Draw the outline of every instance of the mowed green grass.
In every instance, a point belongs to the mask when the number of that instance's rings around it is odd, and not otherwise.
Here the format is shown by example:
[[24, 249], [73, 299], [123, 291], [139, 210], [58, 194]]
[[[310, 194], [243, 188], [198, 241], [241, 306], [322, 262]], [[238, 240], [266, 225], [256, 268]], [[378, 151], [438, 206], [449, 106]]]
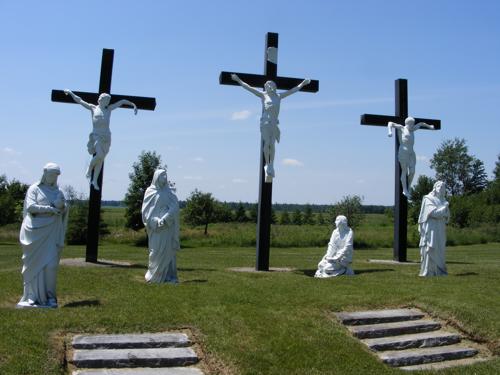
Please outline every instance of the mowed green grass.
[[[183, 249], [178, 256], [180, 285], [149, 285], [144, 282], [147, 260], [147, 249], [119, 244], [104, 244], [100, 249], [100, 258], [132, 262], [133, 266], [122, 268], [85, 268], [60, 266], [58, 292], [60, 308], [55, 310], [17, 310], [13, 308], [22, 294], [20, 247], [14, 243], [0, 243], [0, 374], [63, 374], [65, 370], [60, 354], [62, 350], [61, 336], [70, 333], [113, 333], [154, 332], [190, 328], [210, 359], [224, 366], [226, 374], [384, 374], [401, 373], [382, 364], [341, 326], [332, 316], [332, 312], [407, 306], [416, 306], [443, 319], [458, 323], [472, 336], [485, 341], [499, 355], [500, 349], [500, 243], [449, 248], [447, 259], [450, 276], [425, 279], [418, 277], [418, 265], [397, 266], [368, 263], [369, 258], [389, 259], [392, 252], [388, 249], [355, 251], [354, 268], [357, 276], [318, 280], [312, 277], [318, 262], [325, 251], [324, 247], [308, 248], [272, 248], [271, 253], [271, 267], [295, 267], [293, 272], [243, 273], [228, 271], [229, 267], [254, 266], [255, 250], [250, 247], [196, 247]], [[496, 374], [500, 372], [500, 359], [488, 362], [439, 372], [443, 374]], [[71, 246], [64, 249], [63, 258], [84, 257], [84, 248]], [[409, 249], [409, 258], [417, 261], [417, 249]]]

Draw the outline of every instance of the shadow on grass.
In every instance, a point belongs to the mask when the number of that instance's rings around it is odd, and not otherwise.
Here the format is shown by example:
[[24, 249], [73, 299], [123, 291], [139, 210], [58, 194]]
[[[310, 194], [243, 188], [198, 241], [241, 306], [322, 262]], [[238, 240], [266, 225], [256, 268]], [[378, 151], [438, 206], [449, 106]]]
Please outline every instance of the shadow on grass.
[[[384, 272], [394, 272], [394, 269], [366, 269], [362, 270], [358, 269], [354, 269], [355, 276], [358, 275], [365, 273]], [[315, 273], [316, 273], [316, 269], [312, 270], [308, 269], [310, 270], [298, 270], [294, 273], [301, 274], [302, 274], [309, 277], [314, 277]], [[344, 275], [340, 275], [338, 276], [342, 276]]]
[[136, 263], [132, 264], [125, 264], [117, 263], [110, 261], [97, 261], [96, 264], [99, 265], [104, 266], [108, 266], [114, 268], [123, 268], [142, 269], [148, 269], [147, 265], [143, 264]]
[[479, 274], [475, 272], [466, 272], [464, 273], [455, 274], [454, 276], [460, 276], [458, 277], [467, 276], [476, 276]]
[[99, 300], [85, 300], [81, 301], [71, 302], [64, 305], [63, 308], [67, 308], [84, 307], [95, 306], [99, 306], [101, 305]]
[[455, 261], [446, 261], [447, 264], [458, 264], [471, 265], [476, 263], [465, 262]]
[[217, 271], [216, 269], [200, 268], [178, 268], [178, 271], [188, 272], [195, 271], [211, 271], [209, 272]]
[[181, 281], [181, 284], [196, 283], [206, 283], [209, 281], [206, 279], [195, 279], [191, 280]]

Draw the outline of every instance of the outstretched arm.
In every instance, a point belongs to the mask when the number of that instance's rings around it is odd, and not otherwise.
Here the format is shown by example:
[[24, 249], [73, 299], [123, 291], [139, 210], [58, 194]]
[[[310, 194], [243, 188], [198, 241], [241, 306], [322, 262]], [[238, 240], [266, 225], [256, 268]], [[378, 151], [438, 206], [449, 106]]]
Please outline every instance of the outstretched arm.
[[309, 79], [305, 79], [305, 80], [300, 83], [300, 84], [293, 88], [280, 94], [280, 96], [282, 99], [288, 96], [293, 94], [298, 91], [303, 87], [309, 84], [312, 81]]
[[138, 109], [137, 108], [136, 104], [128, 100], [124, 99], [122, 99], [115, 103], [108, 106], [109, 109], [112, 110], [116, 109], [123, 105], [128, 105], [132, 106], [134, 110], [134, 114], [137, 114]]
[[246, 83], [241, 80], [236, 74], [231, 74], [231, 78], [235, 81], [242, 87], [253, 94], [259, 97], [259, 98], [263, 98], [263, 93], [260, 91], [252, 87]]
[[74, 94], [71, 90], [65, 89], [64, 92], [67, 95], [71, 95], [71, 96], [76, 103], [81, 105], [87, 109], [92, 110], [93, 106], [90, 104], [84, 101], [78, 96]]
[[425, 128], [433, 130], [436, 128], [432, 125], [430, 125], [424, 122], [420, 122], [416, 124], [415, 125], [415, 130], [417, 130], [421, 128]]
[[388, 126], [387, 124], [388, 130], [388, 136], [391, 137], [392, 137], [394, 128], [398, 129], [402, 129], [404, 126], [401, 125], [393, 122], [388, 122]]

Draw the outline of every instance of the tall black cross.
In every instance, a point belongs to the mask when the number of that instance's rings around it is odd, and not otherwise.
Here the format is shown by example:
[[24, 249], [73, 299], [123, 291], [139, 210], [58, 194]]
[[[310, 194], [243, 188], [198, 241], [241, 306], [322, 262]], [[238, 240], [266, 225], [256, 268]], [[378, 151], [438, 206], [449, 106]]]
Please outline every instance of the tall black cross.
[[[258, 209], [256, 252], [256, 269], [260, 271], [269, 271], [269, 258], [272, 200], [272, 183], [266, 183], [265, 180], [264, 168], [265, 162], [263, 150], [263, 143], [261, 139], [260, 160], [260, 171]], [[240, 85], [231, 78], [231, 74], [236, 74], [245, 82], [251, 86], [264, 88], [264, 84], [270, 80], [274, 81], [278, 89], [289, 90], [301, 83], [304, 79], [284, 77], [277, 76], [277, 63], [278, 33], [267, 33], [266, 35], [264, 75], [228, 72], [224, 71], [220, 73], [219, 83], [227, 85]], [[319, 81], [311, 79], [311, 83], [301, 88], [300, 91], [309, 92], [317, 92], [319, 89]]]
[[[118, 102], [119, 100], [126, 99], [136, 104], [138, 109], [149, 110], [154, 110], [156, 105], [155, 98], [142, 97], [111, 94], [111, 87], [113, 63], [114, 49], [103, 49], [98, 93], [83, 92], [75, 91], [73, 92], [87, 103], [96, 104], [100, 94], [107, 93], [111, 95], [111, 104]], [[86, 262], [97, 262], [98, 252], [98, 240], [102, 189], [103, 173], [104, 167], [103, 165], [98, 181], [99, 190], [95, 190], [90, 183], [90, 190], [87, 235], [86, 256]], [[65, 94], [63, 90], [52, 90], [51, 100], [55, 102], [69, 103], [76, 104], [72, 97]], [[126, 105], [122, 105], [123, 108], [133, 108], [130, 106]], [[91, 180], [94, 177], [92, 172]]]
[[[407, 262], [407, 198], [403, 193], [400, 179], [401, 173], [401, 169], [398, 158], [399, 142], [399, 138], [396, 133], [395, 140], [395, 200], [394, 223], [394, 231], [393, 260], [401, 262]], [[408, 116], [408, 102], [407, 79], [397, 79], [395, 82], [395, 116], [390, 116], [367, 114], [361, 115], [361, 125], [387, 126], [388, 122], [394, 122], [400, 124], [404, 124], [405, 120]], [[415, 118], [415, 123], [422, 122], [433, 125], [436, 130], [441, 128], [441, 120], [431, 119]]]

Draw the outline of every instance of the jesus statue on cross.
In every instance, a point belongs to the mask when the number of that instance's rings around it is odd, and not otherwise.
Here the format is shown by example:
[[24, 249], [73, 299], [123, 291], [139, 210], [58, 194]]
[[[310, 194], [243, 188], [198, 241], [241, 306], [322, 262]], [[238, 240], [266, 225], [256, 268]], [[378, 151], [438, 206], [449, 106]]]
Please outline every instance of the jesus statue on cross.
[[265, 181], [270, 183], [275, 176], [274, 167], [275, 143], [280, 141], [280, 130], [278, 126], [279, 122], [278, 117], [280, 109], [281, 98], [282, 99], [298, 91], [303, 87], [309, 84], [312, 80], [306, 79], [295, 87], [282, 93], [278, 93], [276, 85], [272, 80], [267, 81], [264, 86], [264, 91], [257, 90], [241, 80], [236, 74], [232, 74], [231, 78], [248, 91], [260, 98], [262, 102], [262, 113], [260, 121], [260, 127], [263, 146], [263, 150], [265, 162]]

